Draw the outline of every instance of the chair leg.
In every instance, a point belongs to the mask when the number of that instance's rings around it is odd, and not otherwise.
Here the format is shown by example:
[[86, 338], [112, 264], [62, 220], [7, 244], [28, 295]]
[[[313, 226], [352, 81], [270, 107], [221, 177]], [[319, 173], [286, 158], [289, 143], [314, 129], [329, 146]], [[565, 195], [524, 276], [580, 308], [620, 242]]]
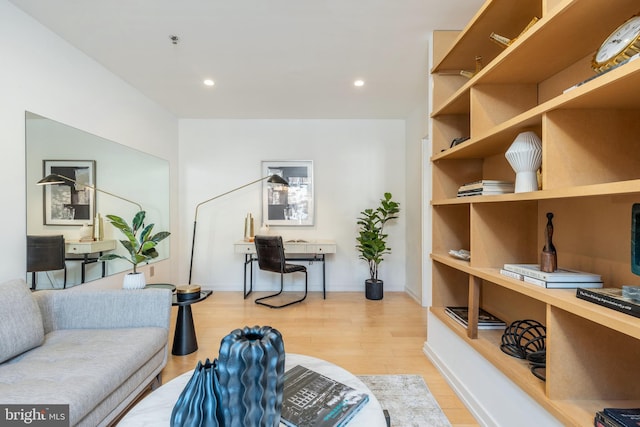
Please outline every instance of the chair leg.
[[31, 289], [32, 291], [36, 289], [36, 276], [37, 272], [33, 271], [35, 272], [32, 272], [32, 284]]
[[262, 300], [275, 297], [279, 295], [283, 292], [283, 282], [284, 276], [281, 272], [281, 287], [280, 291], [274, 294], [259, 298], [255, 300], [255, 303], [261, 305], [271, 308], [277, 309], [286, 307], [294, 304], [299, 303], [306, 299], [308, 290], [308, 278], [306, 270], [302, 272], [305, 274], [305, 283], [304, 296], [300, 299], [280, 305], [274, 305], [263, 302]]

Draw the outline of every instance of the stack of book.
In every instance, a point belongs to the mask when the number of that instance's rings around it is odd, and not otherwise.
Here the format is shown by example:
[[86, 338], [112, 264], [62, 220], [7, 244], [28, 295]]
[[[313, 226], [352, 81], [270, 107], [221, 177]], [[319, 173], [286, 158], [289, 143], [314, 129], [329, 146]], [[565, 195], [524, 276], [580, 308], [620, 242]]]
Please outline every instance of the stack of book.
[[640, 425], [640, 408], [631, 408], [627, 409], [615, 408], [605, 408], [601, 411], [597, 412], [594, 421], [594, 425], [597, 427], [636, 427]]
[[528, 283], [547, 288], [602, 288], [603, 284], [601, 276], [596, 274], [567, 269], [558, 269], [553, 272], [543, 272], [538, 264], [505, 264], [500, 273], [504, 275], [518, 280], [522, 280]]
[[459, 197], [463, 197], [481, 195], [493, 195], [509, 193], [514, 193], [514, 183], [509, 181], [493, 180], [480, 180], [464, 184], [459, 187], [457, 195]]
[[[506, 327], [505, 322], [481, 308], [480, 307], [478, 318], [478, 329], [503, 329]], [[468, 327], [468, 307], [446, 307], [444, 312], [457, 322], [466, 328]]]
[[576, 291], [576, 297], [582, 299], [635, 317], [640, 317], [640, 303], [632, 299], [622, 295], [622, 289], [618, 288], [588, 289], [578, 288]]

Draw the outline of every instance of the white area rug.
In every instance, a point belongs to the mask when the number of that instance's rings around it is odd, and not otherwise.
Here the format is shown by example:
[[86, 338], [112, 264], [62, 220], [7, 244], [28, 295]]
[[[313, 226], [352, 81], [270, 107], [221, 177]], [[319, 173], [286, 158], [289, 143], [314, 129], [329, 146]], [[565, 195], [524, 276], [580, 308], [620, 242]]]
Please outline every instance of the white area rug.
[[392, 427], [451, 427], [450, 423], [435, 400], [422, 377], [418, 375], [376, 375], [374, 376], [357, 376], [361, 381], [366, 384], [376, 397], [383, 408], [389, 412]]

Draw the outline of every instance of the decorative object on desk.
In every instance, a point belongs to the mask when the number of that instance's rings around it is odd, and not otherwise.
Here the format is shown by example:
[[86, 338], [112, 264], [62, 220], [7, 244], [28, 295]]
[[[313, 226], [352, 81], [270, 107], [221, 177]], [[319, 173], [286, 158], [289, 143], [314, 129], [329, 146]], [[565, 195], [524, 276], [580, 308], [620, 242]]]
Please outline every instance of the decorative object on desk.
[[392, 194], [387, 192], [380, 201], [380, 205], [376, 209], [370, 208], [366, 209], [360, 213], [357, 223], [360, 227], [356, 247], [360, 253], [359, 258], [368, 262], [370, 278], [365, 281], [365, 294], [367, 299], [378, 300], [383, 299], [383, 281], [378, 279], [378, 270], [379, 264], [384, 260], [383, 256], [391, 253], [391, 248], [387, 247], [386, 242], [388, 235], [384, 233], [384, 226], [390, 220], [398, 218], [399, 208], [399, 203], [392, 200]]
[[552, 221], [554, 215], [550, 212], [546, 213], [547, 221], [545, 232], [545, 244], [542, 250], [541, 256], [540, 269], [541, 271], [549, 273], [555, 272], [557, 269], [557, 254], [556, 249], [552, 241], [553, 234], [554, 228]]
[[100, 213], [97, 213], [94, 219], [93, 230], [93, 239], [96, 241], [102, 241], [104, 238], [104, 226], [103, 219]]
[[278, 175], [268, 175], [223, 193], [198, 203], [195, 210], [191, 250], [189, 269], [189, 273], [188, 284], [191, 284], [194, 253], [197, 222], [199, 208], [203, 205], [207, 203], [229, 194], [259, 182], [265, 180], [269, 183], [286, 186], [289, 185], [287, 181]]
[[93, 228], [88, 224], [84, 223], [81, 227], [78, 240], [82, 242], [93, 241], [94, 239], [93, 234]]
[[505, 353], [513, 357], [529, 361], [532, 374], [545, 382], [546, 358], [546, 327], [538, 321], [529, 319], [513, 321], [505, 330], [502, 336], [500, 348]]
[[313, 161], [262, 161], [262, 172], [266, 175], [276, 175], [282, 177], [288, 184], [287, 186], [281, 185], [268, 185], [267, 181], [263, 183], [262, 206], [262, 222], [268, 225], [301, 226], [307, 226], [314, 225], [314, 190]]
[[284, 342], [279, 331], [269, 326], [255, 326], [234, 330], [222, 339], [218, 359], [217, 371], [221, 395], [219, 400], [225, 427], [262, 426], [279, 426], [283, 399], [285, 355]]
[[170, 232], [162, 231], [152, 235], [154, 224], [144, 225], [144, 220], [147, 212], [141, 210], [134, 216], [131, 227], [125, 220], [118, 216], [114, 215], [106, 215], [112, 225], [123, 233], [127, 239], [119, 241], [128, 252], [128, 256], [124, 256], [116, 254], [107, 254], [100, 256], [99, 261], [106, 261], [116, 259], [122, 259], [130, 262], [133, 266], [133, 272], [126, 274], [124, 279], [123, 288], [128, 289], [140, 289], [145, 287], [145, 282], [144, 273], [137, 272], [136, 268], [139, 263], [148, 261], [159, 256], [156, 248], [157, 244], [169, 236]]
[[176, 287], [176, 298], [179, 302], [192, 300], [200, 297], [201, 287], [202, 286], [190, 284], [188, 285], [181, 285]]
[[507, 160], [516, 173], [515, 189], [515, 193], [534, 191], [538, 191], [536, 172], [541, 165], [542, 157], [542, 153], [541, 140], [534, 131], [527, 131], [519, 134], [505, 154]]
[[245, 219], [244, 228], [244, 240], [248, 242], [254, 241], [253, 240], [255, 235], [254, 232], [254, 219], [251, 213], [248, 213]]
[[96, 162], [92, 160], [43, 160], [45, 177], [36, 184], [43, 185], [44, 207], [44, 225], [81, 225], [93, 222], [95, 211], [95, 194], [91, 190], [95, 185], [95, 172]]
[[611, 33], [598, 49], [594, 55], [592, 62], [592, 67], [597, 73], [601, 73], [632, 57], [636, 54], [640, 52], [640, 15], [635, 15], [623, 23]]
[[[368, 394], [353, 388], [301, 365], [296, 365], [285, 373], [285, 381], [282, 411], [282, 422], [288, 427], [328, 427], [345, 426], [353, 417], [369, 400]], [[311, 400], [309, 396], [315, 396]]]
[[534, 17], [521, 32], [518, 36], [512, 39], [499, 35], [493, 32], [490, 34], [489, 38], [497, 44], [504, 48], [506, 48], [513, 44], [513, 43], [532, 27], [539, 19], [538, 17]]
[[217, 360], [211, 361], [208, 358], [204, 364], [199, 360], [192, 376], [181, 393], [174, 406], [171, 414], [170, 427], [189, 427], [202, 426], [213, 427], [224, 426], [222, 415], [222, 411], [219, 404], [220, 398], [220, 387], [216, 370]]

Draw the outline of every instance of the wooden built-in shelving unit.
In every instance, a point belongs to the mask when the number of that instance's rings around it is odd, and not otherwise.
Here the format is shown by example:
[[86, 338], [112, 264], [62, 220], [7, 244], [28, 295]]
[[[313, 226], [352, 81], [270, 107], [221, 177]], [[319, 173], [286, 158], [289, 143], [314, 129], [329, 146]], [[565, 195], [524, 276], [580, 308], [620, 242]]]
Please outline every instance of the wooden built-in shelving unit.
[[[640, 353], [640, 319], [575, 298], [575, 290], [542, 288], [502, 276], [498, 270], [506, 263], [538, 263], [544, 240], [547, 212], [553, 212], [559, 266], [600, 274], [607, 288], [640, 283], [630, 268], [631, 205], [640, 201], [640, 60], [630, 62], [579, 86], [571, 87], [594, 75], [590, 60], [604, 39], [623, 22], [640, 11], [638, 0], [582, 0], [488, 0], [462, 32], [443, 31], [433, 33], [431, 137], [432, 141], [432, 302], [431, 313], [562, 423], [577, 426], [593, 425], [594, 413], [606, 406], [640, 407], [640, 372], [636, 355]], [[469, 305], [472, 312], [481, 307], [509, 322], [531, 317], [547, 326], [547, 382], [543, 382], [530, 373], [527, 363], [504, 354], [499, 347], [502, 332], [463, 328], [445, 314], [444, 306]], [[459, 185], [482, 179], [516, 179], [504, 155], [519, 132], [534, 130], [543, 140], [542, 191], [491, 196], [456, 197]], [[540, 20], [504, 49], [488, 39], [491, 32], [514, 39], [535, 16]], [[448, 256], [449, 249], [470, 249], [471, 261], [461, 261]], [[474, 71], [476, 56], [482, 56], [483, 68], [470, 79], [460, 76], [459, 70]], [[467, 136], [471, 139], [449, 149], [452, 139]]]

